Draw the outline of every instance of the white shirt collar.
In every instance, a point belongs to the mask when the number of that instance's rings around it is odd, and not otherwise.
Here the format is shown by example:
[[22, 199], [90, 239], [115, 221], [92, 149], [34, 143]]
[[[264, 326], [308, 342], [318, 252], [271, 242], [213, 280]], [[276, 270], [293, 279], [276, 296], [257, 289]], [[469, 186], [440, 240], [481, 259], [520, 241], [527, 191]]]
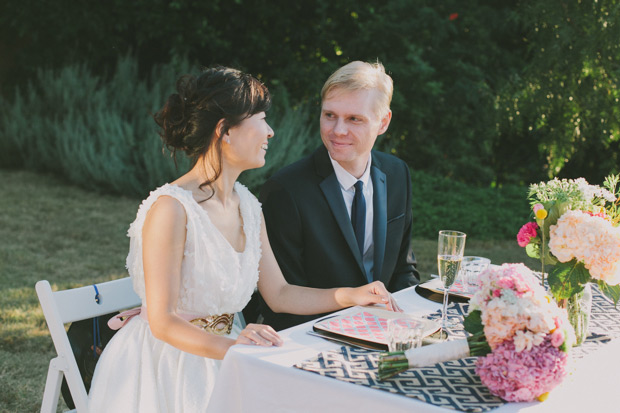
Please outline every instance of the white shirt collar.
[[334, 160], [328, 152], [329, 157], [334, 169], [337, 178], [340, 185], [342, 189], [346, 191], [351, 189], [358, 180], [361, 180], [363, 183], [365, 188], [367, 188], [370, 177], [370, 172], [372, 157], [369, 153], [369, 158], [364, 172], [360, 178], [358, 179], [352, 175], [341, 166], [338, 162]]

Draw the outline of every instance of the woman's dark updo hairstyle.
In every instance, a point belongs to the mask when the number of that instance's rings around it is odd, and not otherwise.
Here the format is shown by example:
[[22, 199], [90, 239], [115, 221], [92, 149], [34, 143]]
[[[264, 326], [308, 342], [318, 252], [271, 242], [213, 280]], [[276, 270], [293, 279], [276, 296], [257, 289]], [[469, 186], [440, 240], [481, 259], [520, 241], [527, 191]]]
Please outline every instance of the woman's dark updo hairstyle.
[[[269, 90], [257, 79], [236, 69], [219, 66], [205, 69], [198, 76], [186, 75], [179, 78], [176, 84], [177, 92], [169, 96], [163, 108], [154, 115], [155, 122], [161, 129], [159, 133], [165, 146], [176, 156], [176, 150], [184, 151], [191, 160], [193, 166], [200, 157], [212, 150], [216, 151], [218, 163], [215, 167], [215, 175], [200, 185], [201, 190], [204, 185], [210, 186], [221, 175], [222, 165], [222, 137], [230, 129], [238, 125], [245, 119], [257, 113], [268, 111], [271, 105]], [[222, 118], [224, 120], [219, 135], [221, 139], [216, 139], [215, 127]]]

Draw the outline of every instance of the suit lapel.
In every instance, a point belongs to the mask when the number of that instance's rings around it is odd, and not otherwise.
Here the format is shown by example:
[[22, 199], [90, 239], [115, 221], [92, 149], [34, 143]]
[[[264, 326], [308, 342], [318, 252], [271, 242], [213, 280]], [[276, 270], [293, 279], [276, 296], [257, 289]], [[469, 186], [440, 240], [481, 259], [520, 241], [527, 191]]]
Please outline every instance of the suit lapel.
[[371, 168], [371, 177], [373, 184], [373, 238], [374, 246], [373, 269], [373, 274], [374, 280], [381, 280], [383, 262], [385, 253], [387, 222], [387, 201], [386, 178], [385, 174], [379, 169], [380, 165], [373, 156], [373, 162]]
[[315, 152], [314, 156], [317, 173], [324, 178], [320, 183], [320, 187], [325, 197], [335, 219], [346, 241], [348, 246], [355, 257], [364, 279], [366, 278], [361, 254], [359, 250], [355, 236], [342, 194], [340, 186], [328, 156], [327, 151], [323, 146]]

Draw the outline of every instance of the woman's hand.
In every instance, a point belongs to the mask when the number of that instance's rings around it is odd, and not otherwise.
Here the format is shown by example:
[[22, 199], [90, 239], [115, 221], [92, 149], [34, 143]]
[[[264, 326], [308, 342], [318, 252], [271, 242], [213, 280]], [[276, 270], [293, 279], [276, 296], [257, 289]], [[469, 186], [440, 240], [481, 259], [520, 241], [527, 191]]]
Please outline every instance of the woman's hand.
[[360, 287], [351, 289], [351, 294], [350, 298], [353, 304], [351, 305], [362, 305], [385, 304], [388, 310], [399, 312], [404, 312], [398, 305], [396, 301], [393, 297], [387, 290], [381, 281], [375, 281], [371, 283]]
[[248, 324], [244, 330], [239, 335], [234, 344], [258, 345], [263, 346], [281, 346], [283, 342], [279, 335], [277, 333], [271, 326], [260, 324]]

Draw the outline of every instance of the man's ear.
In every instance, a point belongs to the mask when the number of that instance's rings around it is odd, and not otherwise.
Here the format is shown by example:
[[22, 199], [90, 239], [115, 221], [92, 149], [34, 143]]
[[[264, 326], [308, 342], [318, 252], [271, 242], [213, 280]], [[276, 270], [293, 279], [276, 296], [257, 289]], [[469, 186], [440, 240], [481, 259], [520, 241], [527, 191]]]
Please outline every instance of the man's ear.
[[378, 132], [378, 136], [386, 132], [389, 126], [391, 119], [392, 115], [392, 111], [388, 109], [388, 112], [381, 118], [380, 125]]

